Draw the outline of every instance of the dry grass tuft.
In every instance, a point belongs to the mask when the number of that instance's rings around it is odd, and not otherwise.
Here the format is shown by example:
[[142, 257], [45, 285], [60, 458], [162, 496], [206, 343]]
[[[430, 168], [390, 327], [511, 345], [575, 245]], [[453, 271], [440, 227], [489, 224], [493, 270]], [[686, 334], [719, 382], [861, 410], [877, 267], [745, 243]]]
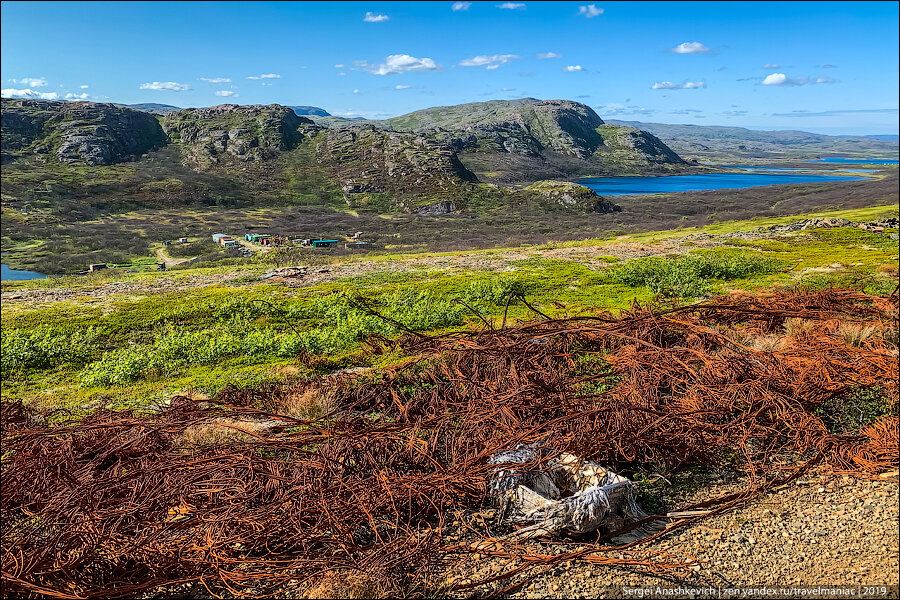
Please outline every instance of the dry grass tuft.
[[784, 329], [787, 336], [794, 338], [813, 332], [818, 325], [814, 321], [800, 318], [786, 318], [784, 324]]
[[760, 352], [773, 352], [783, 350], [788, 344], [787, 337], [776, 334], [766, 334], [751, 338], [746, 345]]
[[311, 600], [327, 599], [346, 600], [369, 599], [383, 598], [387, 597], [386, 591], [375, 579], [368, 575], [359, 573], [348, 573], [328, 572], [318, 583], [306, 591], [304, 598]]
[[222, 418], [213, 423], [203, 423], [187, 427], [176, 440], [176, 445], [181, 448], [193, 449], [216, 446], [222, 444], [237, 442], [248, 441], [255, 439], [252, 435], [229, 426], [230, 425], [255, 433], [262, 431], [262, 426], [258, 423], [251, 421]]
[[286, 395], [278, 404], [278, 411], [282, 414], [304, 420], [313, 420], [323, 417], [334, 409], [335, 403], [332, 392], [318, 387], [303, 387], [289, 391]]
[[277, 365], [272, 370], [273, 374], [281, 376], [295, 377], [299, 374], [300, 370], [296, 366], [290, 365]]
[[865, 340], [871, 337], [876, 336], [882, 333], [883, 328], [874, 325], [849, 322], [842, 322], [837, 327], [835, 333], [843, 339], [846, 343], [859, 348]]
[[900, 276], [900, 270], [896, 265], [888, 264], [882, 264], [876, 268], [876, 272], [893, 278]]

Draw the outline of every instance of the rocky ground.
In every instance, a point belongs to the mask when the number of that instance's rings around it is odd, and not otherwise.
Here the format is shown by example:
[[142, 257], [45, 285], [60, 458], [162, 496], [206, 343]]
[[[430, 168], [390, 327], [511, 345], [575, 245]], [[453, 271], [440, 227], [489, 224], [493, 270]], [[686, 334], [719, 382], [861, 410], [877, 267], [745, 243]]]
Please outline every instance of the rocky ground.
[[[548, 570], [506, 597], [515, 598], [573, 598], [628, 597], [623, 588], [684, 588], [766, 586], [892, 586], [896, 595], [900, 554], [900, 535], [898, 531], [898, 488], [895, 471], [893, 481], [861, 479], [849, 476], [834, 476], [822, 470], [767, 494], [743, 508], [703, 520], [639, 547], [646, 551], [665, 550], [698, 563], [681, 573], [652, 574], [636, 568], [600, 566], [572, 560]], [[455, 567], [448, 580], [457, 583], [481, 580], [518, 566], [518, 562], [471, 556]], [[744, 489], [747, 481], [713, 482], [684, 497], [685, 505]], [[526, 547], [536, 553], [553, 555], [571, 552], [584, 547], [583, 543], [530, 543]], [[518, 579], [514, 578], [504, 583], [484, 585], [469, 592], [481, 597]], [[634, 538], [616, 539], [609, 543], [624, 543]]]

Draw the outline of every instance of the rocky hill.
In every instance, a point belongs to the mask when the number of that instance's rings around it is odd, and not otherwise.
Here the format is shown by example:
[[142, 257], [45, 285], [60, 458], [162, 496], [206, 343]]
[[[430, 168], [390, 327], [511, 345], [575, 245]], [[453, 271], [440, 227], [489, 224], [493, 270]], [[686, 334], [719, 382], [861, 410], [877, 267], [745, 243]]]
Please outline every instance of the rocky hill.
[[[636, 174], [688, 168], [679, 156], [651, 135], [633, 128], [608, 125], [588, 106], [571, 101], [522, 99], [427, 109], [385, 121], [353, 121], [321, 115], [315, 107], [225, 104], [220, 106], [163, 111], [161, 106], [143, 107], [166, 114], [151, 114], [112, 104], [3, 100], [3, 154], [5, 164], [3, 182], [4, 202], [53, 207], [65, 205], [70, 213], [85, 203], [108, 210], [115, 206], [172, 207], [181, 203], [232, 206], [275, 203], [438, 214], [474, 207], [532, 204], [547, 210], [610, 212], [613, 208], [587, 189], [549, 190], [547, 183], [531, 186], [538, 181], [568, 179], [583, 175]], [[136, 161], [131, 169], [66, 171], [65, 165], [111, 166], [127, 161]], [[314, 120], [296, 113], [307, 108]], [[39, 158], [52, 153], [54, 162]]]
[[459, 154], [461, 161], [482, 180], [503, 183], [526, 183], [535, 179], [566, 178], [590, 175], [621, 175], [676, 170], [686, 165], [680, 157], [652, 134], [633, 128], [606, 124], [588, 105], [566, 100], [539, 100], [527, 98], [515, 100], [501, 100], [425, 109], [383, 121], [368, 120], [359, 122], [336, 118], [315, 118], [316, 122], [331, 127], [369, 126], [388, 130], [414, 132], [454, 148]]
[[255, 105], [243, 106], [227, 104], [201, 109], [186, 109], [166, 115], [163, 121], [163, 128], [171, 140], [182, 145], [191, 160], [201, 167], [217, 164], [224, 157], [231, 157], [244, 162], [274, 159], [281, 152], [294, 149], [302, 140], [301, 126], [314, 124], [311, 120], [299, 116], [290, 108], [279, 105]]
[[4, 164], [24, 155], [53, 155], [61, 163], [82, 163], [90, 165], [107, 165], [134, 159], [147, 152], [162, 147], [168, 140], [157, 119], [150, 114], [110, 104], [87, 102], [56, 102], [32, 100], [2, 99], [2, 160]]

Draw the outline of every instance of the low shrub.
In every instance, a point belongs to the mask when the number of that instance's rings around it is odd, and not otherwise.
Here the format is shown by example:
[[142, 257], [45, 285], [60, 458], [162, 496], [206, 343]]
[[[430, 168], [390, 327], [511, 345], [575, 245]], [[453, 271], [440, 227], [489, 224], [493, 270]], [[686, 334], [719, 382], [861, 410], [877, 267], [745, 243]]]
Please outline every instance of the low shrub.
[[708, 292], [712, 280], [731, 280], [756, 275], [775, 273], [786, 268], [789, 263], [757, 252], [749, 252], [725, 250], [692, 253], [688, 255], [668, 258], [650, 257], [632, 260], [614, 270], [613, 275], [619, 282], [633, 287], [646, 286], [653, 292], [669, 297], [696, 297]]

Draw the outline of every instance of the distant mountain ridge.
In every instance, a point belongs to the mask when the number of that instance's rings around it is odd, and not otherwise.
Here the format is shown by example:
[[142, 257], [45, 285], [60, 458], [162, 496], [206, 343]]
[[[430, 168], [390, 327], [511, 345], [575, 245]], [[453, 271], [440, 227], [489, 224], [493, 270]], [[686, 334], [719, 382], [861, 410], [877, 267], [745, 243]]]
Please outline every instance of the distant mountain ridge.
[[832, 136], [796, 130], [752, 130], [741, 127], [651, 123], [634, 121], [609, 120], [608, 123], [637, 128], [654, 134], [679, 154], [714, 157], [721, 154], [730, 154], [734, 156], [769, 158], [779, 157], [812, 158], [820, 154], [851, 154], [896, 155], [898, 147], [896, 136]]

